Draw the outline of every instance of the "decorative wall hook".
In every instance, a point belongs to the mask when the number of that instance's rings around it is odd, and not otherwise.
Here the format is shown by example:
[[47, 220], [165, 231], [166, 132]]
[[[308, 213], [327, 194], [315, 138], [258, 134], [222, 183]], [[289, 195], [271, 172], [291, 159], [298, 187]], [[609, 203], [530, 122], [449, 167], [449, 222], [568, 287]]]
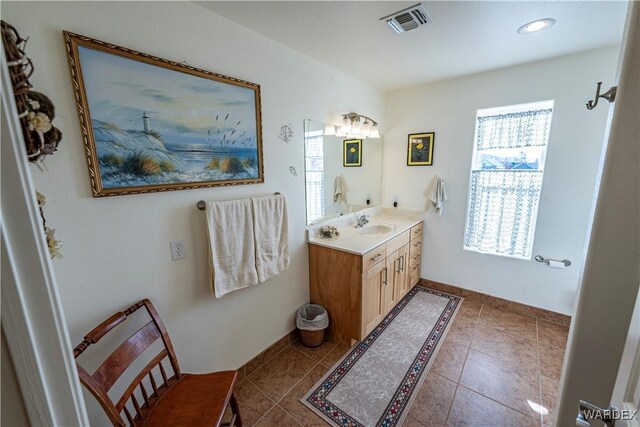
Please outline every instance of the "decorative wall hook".
[[293, 127], [291, 123], [284, 125], [280, 128], [280, 132], [279, 139], [280, 139], [285, 142], [288, 143], [292, 140], [294, 136]]
[[594, 100], [588, 101], [586, 105], [588, 110], [593, 110], [597, 106], [599, 98], [602, 98], [606, 100], [610, 103], [615, 100], [617, 90], [617, 86], [612, 87], [606, 92], [600, 95], [600, 91], [602, 82], [598, 82], [595, 96]]

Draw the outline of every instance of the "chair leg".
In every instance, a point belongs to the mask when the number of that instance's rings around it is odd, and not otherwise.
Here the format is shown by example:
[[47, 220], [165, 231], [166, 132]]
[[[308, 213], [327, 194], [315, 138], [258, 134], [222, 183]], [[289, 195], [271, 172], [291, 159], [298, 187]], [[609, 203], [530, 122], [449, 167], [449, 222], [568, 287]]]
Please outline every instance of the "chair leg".
[[243, 427], [242, 419], [241, 417], [238, 403], [236, 399], [235, 393], [233, 393], [231, 397], [230, 404], [231, 404], [232, 412], [237, 416], [236, 419], [236, 426], [239, 427]]

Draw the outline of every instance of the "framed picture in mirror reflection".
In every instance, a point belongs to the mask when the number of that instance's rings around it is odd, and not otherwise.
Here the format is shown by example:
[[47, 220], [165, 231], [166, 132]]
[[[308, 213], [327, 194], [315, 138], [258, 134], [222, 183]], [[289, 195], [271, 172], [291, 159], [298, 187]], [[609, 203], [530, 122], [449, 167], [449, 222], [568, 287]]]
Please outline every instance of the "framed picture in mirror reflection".
[[349, 140], [343, 140], [343, 167], [362, 167], [362, 139], [351, 139]]

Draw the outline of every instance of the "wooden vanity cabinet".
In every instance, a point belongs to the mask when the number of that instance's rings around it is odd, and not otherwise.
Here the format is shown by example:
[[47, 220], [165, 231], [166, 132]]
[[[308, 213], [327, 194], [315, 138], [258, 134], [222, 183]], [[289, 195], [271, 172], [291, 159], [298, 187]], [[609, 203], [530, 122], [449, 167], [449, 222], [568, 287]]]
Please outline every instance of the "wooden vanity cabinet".
[[411, 228], [411, 237], [409, 247], [409, 254], [408, 275], [409, 289], [413, 288], [420, 280], [422, 252], [423, 230], [423, 223], [421, 223]]
[[[330, 321], [329, 334], [337, 339], [350, 344], [354, 341], [360, 341], [377, 326], [384, 317], [414, 285], [411, 274], [411, 243], [419, 241], [412, 238], [413, 227], [361, 256], [331, 248], [310, 244], [309, 249], [310, 275], [310, 302], [322, 305], [328, 310]], [[422, 227], [420, 227], [420, 245]]]

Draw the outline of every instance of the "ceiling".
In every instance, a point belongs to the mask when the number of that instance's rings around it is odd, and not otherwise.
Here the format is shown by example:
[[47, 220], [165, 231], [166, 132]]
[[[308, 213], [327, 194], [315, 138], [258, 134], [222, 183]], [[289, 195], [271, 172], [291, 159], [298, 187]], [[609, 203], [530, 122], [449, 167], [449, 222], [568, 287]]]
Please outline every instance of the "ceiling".
[[[432, 23], [402, 34], [395, 34], [380, 18], [418, 3], [403, 1], [200, 1], [200, 5], [226, 18], [382, 90], [388, 91], [435, 81], [559, 56], [620, 43], [622, 36], [627, 5], [626, 1], [552, 1], [506, 1], [502, 2], [478, 1], [427, 1], [422, 3], [433, 19]], [[522, 25], [533, 20], [548, 17], [554, 18], [558, 21], [553, 27], [538, 33], [519, 35], [516, 30]]]

